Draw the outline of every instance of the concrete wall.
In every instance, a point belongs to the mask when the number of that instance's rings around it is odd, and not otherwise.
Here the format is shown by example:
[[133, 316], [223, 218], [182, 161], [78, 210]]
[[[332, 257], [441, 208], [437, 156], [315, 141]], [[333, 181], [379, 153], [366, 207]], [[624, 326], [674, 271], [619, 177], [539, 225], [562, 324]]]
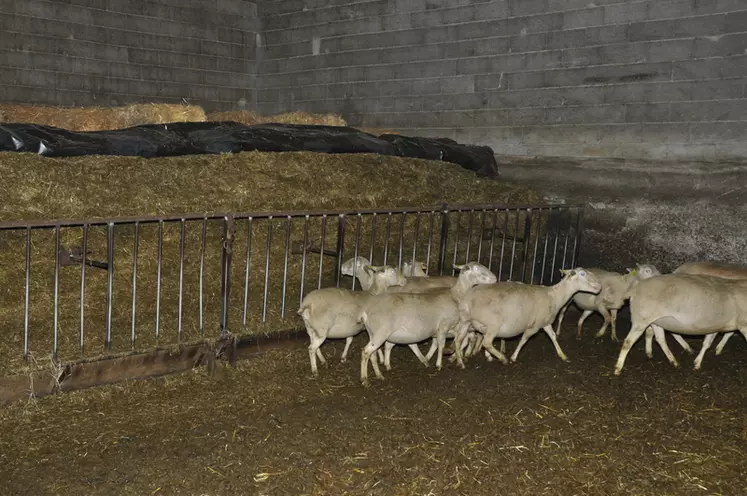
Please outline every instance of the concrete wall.
[[259, 27], [256, 3], [243, 0], [73, 0], [59, 1], [37, 0], [0, 0], [0, 99], [5, 102], [75, 105], [115, 105], [142, 101], [179, 102], [182, 98], [210, 109], [254, 106], [256, 81], [256, 40]]
[[492, 146], [498, 154], [708, 159], [747, 156], [747, 100], [747, 1], [738, 0], [270, 0], [260, 3], [264, 41], [259, 110], [269, 112], [296, 110], [341, 112], [352, 124], [397, 129], [407, 133], [444, 136]]
[[[665, 272], [688, 260], [710, 259], [747, 264], [747, 116], [747, 0], [269, 0], [259, 4], [264, 26], [258, 109], [264, 113], [298, 110], [341, 113], [352, 125], [397, 129], [407, 134], [450, 137], [465, 142], [490, 145], [497, 152], [502, 178], [537, 187], [550, 199], [588, 204], [581, 262], [618, 271], [637, 262], [652, 262]], [[506, 155], [541, 157], [533, 159], [510, 158]]]

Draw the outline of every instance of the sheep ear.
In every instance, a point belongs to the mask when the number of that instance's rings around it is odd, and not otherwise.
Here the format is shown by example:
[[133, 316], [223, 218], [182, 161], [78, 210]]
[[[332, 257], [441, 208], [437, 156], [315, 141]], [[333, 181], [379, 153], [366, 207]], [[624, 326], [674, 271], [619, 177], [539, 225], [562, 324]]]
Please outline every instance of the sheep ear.
[[466, 265], [464, 265], [454, 264], [453, 266], [456, 270], [460, 270], [460, 271], [464, 269]]
[[420, 265], [421, 269], [424, 271], [426, 270], [427, 266], [424, 262], [421, 262]]
[[566, 274], [567, 276], [570, 271], [571, 270], [565, 269], [560, 269], [558, 270], [562, 273], [561, 274], [565, 276]]
[[382, 272], [385, 268], [387, 266], [378, 266], [368, 265], [367, 267], [374, 272]]

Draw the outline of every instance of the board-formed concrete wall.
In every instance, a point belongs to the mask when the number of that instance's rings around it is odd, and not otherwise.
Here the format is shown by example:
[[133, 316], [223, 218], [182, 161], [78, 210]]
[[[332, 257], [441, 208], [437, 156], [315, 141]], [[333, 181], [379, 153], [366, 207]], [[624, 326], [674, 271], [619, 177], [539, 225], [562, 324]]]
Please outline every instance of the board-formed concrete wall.
[[178, 102], [185, 98], [189, 103], [203, 105], [207, 110], [254, 106], [256, 82], [256, 42], [259, 26], [256, 3], [243, 0], [65, 0], [0, 0], [0, 101], [7, 103], [34, 103], [72, 106], [93, 105], [109, 106], [137, 102]]
[[340, 113], [353, 124], [394, 129], [413, 134], [440, 136], [489, 145], [499, 154], [674, 159], [718, 159], [747, 156], [747, 101], [747, 3], [743, 0], [268, 0], [260, 3], [264, 40], [258, 110], [268, 113], [293, 110]]

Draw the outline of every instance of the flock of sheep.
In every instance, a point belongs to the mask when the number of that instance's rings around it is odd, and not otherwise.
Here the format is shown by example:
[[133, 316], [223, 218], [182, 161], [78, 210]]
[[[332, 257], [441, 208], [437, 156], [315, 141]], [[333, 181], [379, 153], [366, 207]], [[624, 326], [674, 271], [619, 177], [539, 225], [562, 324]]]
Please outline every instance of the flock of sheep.
[[[617, 312], [629, 299], [632, 327], [622, 346], [614, 372], [619, 376], [629, 350], [645, 331], [646, 354], [652, 358], [652, 343], [654, 338], [674, 367], [679, 365], [667, 345], [664, 330], [672, 332], [676, 341], [688, 352], [693, 351], [680, 334], [705, 336], [700, 352], [695, 360], [695, 369], [699, 369], [705, 353], [718, 333], [725, 333], [716, 350], [720, 354], [729, 338], [738, 330], [747, 338], [747, 268], [710, 262], [685, 263], [672, 273], [663, 275], [652, 265], [642, 264], [624, 274], [597, 269], [576, 268], [562, 271], [563, 277], [557, 284], [550, 286], [497, 281], [496, 276], [485, 266], [475, 262], [455, 266], [459, 276], [428, 276], [422, 263], [404, 263], [402, 269], [389, 266], [372, 266], [365, 257], [347, 260], [341, 267], [341, 274], [358, 278], [362, 291], [334, 287], [317, 289], [305, 296], [297, 313], [302, 317], [310, 340], [309, 352], [312, 374], [318, 375], [317, 359], [327, 365], [320, 348], [326, 339], [347, 339], [341, 359], [344, 363], [353, 338], [364, 329], [370, 338], [361, 355], [361, 382], [367, 386], [369, 361], [378, 379], [384, 379], [378, 364], [391, 371], [390, 354], [395, 344], [407, 345], [424, 365], [437, 353], [436, 367], [441, 368], [447, 338], [453, 338], [453, 356], [449, 359], [464, 368], [464, 359], [483, 351], [489, 362], [496, 358], [506, 365], [505, 339], [522, 336], [510, 359], [514, 363], [527, 340], [542, 329], [550, 337], [559, 358], [568, 360], [557, 340], [566, 309], [572, 302], [583, 311], [578, 323], [579, 338], [584, 320], [595, 311], [604, 316], [604, 324], [595, 336], [602, 337], [611, 324], [611, 338], [617, 342], [616, 324]], [[432, 339], [428, 354], [423, 355], [417, 344]], [[502, 339], [500, 351], [492, 345], [496, 337]], [[559, 314], [557, 332], [552, 326]]]

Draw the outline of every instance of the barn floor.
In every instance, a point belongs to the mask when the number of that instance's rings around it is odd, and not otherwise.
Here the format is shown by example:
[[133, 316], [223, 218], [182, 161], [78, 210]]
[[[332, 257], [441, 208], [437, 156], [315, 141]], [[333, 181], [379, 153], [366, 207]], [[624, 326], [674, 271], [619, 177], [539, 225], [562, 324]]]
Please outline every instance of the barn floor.
[[571, 362], [562, 364], [544, 333], [536, 335], [521, 352], [518, 363], [509, 366], [474, 358], [463, 372], [449, 364], [444, 371], [426, 370], [405, 347], [392, 353], [393, 370], [366, 390], [358, 383], [360, 336], [347, 364], [339, 364], [340, 343], [324, 344], [325, 355], [335, 357], [316, 382], [308, 378], [309, 364], [306, 349], [277, 351], [239, 363], [236, 370], [221, 366], [213, 379], [203, 371], [70, 393], [15, 405], [0, 412], [0, 478], [3, 494], [274, 495], [360, 495], [631, 494], [747, 494], [747, 395], [742, 377], [747, 371], [747, 342], [734, 336], [720, 358], [709, 352], [700, 373], [691, 370], [692, 361], [670, 337], [669, 342], [683, 367], [671, 368], [657, 347], [652, 362], [645, 357], [642, 340], [633, 348], [621, 377], [610, 375], [620, 346], [608, 340], [593, 342], [591, 317], [584, 340], [575, 340], [571, 314], [560, 341]]

